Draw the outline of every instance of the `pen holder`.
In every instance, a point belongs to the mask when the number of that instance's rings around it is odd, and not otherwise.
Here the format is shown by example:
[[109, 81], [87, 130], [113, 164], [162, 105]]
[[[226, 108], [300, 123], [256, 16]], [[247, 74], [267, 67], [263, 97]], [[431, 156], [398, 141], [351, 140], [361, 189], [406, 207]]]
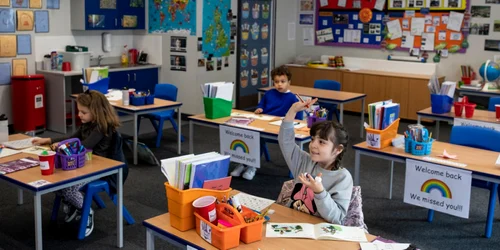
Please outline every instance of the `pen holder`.
[[431, 94], [431, 107], [432, 113], [439, 114], [447, 113], [451, 111], [451, 107], [453, 106], [453, 99], [447, 95], [445, 95]]
[[461, 78], [462, 82], [466, 85], [469, 85], [471, 82], [472, 78], [470, 77], [463, 77]]
[[408, 137], [409, 138], [405, 138], [405, 151], [406, 153], [410, 153], [413, 155], [421, 156], [424, 155], [430, 155], [432, 148], [432, 146], [434, 139], [432, 139], [428, 142], [419, 142], [415, 141]]
[[319, 122], [326, 121], [326, 117], [320, 117], [312, 116], [308, 116], [307, 119], [307, 127], [310, 128], [311, 128], [314, 123]]
[[145, 103], [146, 97], [144, 96], [131, 96], [130, 99], [130, 104], [134, 106], [141, 106], [145, 105]]
[[150, 105], [154, 104], [154, 102], [155, 96], [151, 94], [145, 97], [145, 103], [146, 105]]
[[204, 97], [203, 99], [204, 105], [204, 109], [206, 118], [210, 119], [214, 119], [231, 116], [230, 115], [232, 110], [232, 102], [224, 99], [218, 98], [212, 98]]
[[[71, 155], [67, 155], [59, 150], [59, 147], [64, 144], [68, 145], [75, 144], [75, 148], [79, 149], [81, 145], [80, 139], [76, 138], [72, 138], [67, 140], [59, 142], [57, 145], [55, 165], [55, 168], [60, 168], [64, 170], [74, 170], [74, 169], [83, 167], [85, 165], [86, 157], [86, 150], [83, 152], [79, 153], [75, 153]], [[68, 150], [70, 150], [69, 148], [68, 146]]]
[[231, 227], [225, 228], [218, 227], [217, 225], [211, 223], [195, 212], [194, 215], [196, 219], [196, 231], [198, 235], [218, 249], [230, 249], [239, 246], [241, 229], [244, 225], [244, 221], [242, 222], [240, 218], [241, 216], [239, 212], [234, 208], [226, 203], [222, 203], [220, 204], [216, 204], [216, 210], [217, 218], [226, 221], [231, 224]]
[[258, 216], [258, 214], [252, 210], [244, 206], [242, 206], [242, 212], [240, 215], [240, 219], [243, 219], [242, 224], [243, 222], [243, 226], [241, 230], [240, 240], [245, 243], [248, 244], [253, 242], [260, 241], [262, 238], [263, 222], [264, 224], [265, 220], [266, 219], [262, 218], [259, 220], [248, 223], [245, 222], [244, 218], [250, 218]]
[[391, 145], [393, 139], [397, 136], [397, 132], [399, 125], [400, 118], [398, 118], [390, 125], [385, 129], [384, 130], [380, 130], [368, 128], [366, 128], [366, 142], [368, 147], [372, 148], [381, 149], [387, 147]]

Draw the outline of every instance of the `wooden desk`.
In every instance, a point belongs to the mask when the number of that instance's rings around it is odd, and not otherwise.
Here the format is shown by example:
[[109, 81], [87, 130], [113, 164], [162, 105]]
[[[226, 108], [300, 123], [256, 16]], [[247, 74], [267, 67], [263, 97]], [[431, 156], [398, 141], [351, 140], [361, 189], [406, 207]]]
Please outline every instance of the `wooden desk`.
[[[454, 106], [449, 113], [438, 114], [432, 113], [432, 108], [430, 107], [425, 109], [424, 109], [417, 112], [418, 118], [418, 124], [420, 124], [422, 118], [426, 118], [431, 119], [436, 121], [436, 128], [434, 132], [436, 140], [439, 138], [440, 125], [440, 121], [453, 122], [456, 117], [454, 111]], [[462, 117], [458, 117], [460, 118], [477, 121], [483, 122], [494, 123], [498, 123], [495, 112], [488, 111], [484, 110], [475, 109], [473, 117], [469, 118], [465, 118], [464, 112]]]
[[[183, 248], [189, 246], [195, 249], [216, 249], [197, 234], [195, 229], [182, 232], [170, 226], [170, 215], [166, 213], [144, 221], [143, 224], [147, 230], [147, 249], [150, 250], [154, 249], [154, 238], [157, 236], [167, 241]], [[307, 239], [266, 238], [266, 225], [264, 225], [262, 240], [254, 243], [248, 244], [241, 242], [237, 249], [291, 249], [317, 249], [340, 250], [360, 250], [360, 245], [356, 242], [317, 240]], [[324, 220], [274, 203], [271, 207], [276, 212], [269, 216], [272, 222], [291, 223], [309, 223], [314, 224], [324, 222]], [[367, 238], [370, 242], [375, 239], [375, 236], [367, 234]]]
[[[249, 124], [249, 126], [234, 126], [230, 124], [225, 124], [231, 117], [231, 116], [215, 119], [210, 119], [206, 118], [205, 114], [200, 114], [188, 117], [189, 121], [189, 152], [192, 153], [194, 152], [193, 146], [194, 130], [193, 126], [194, 124], [218, 129], [220, 125], [224, 125], [249, 130], [260, 131], [260, 137], [268, 139], [277, 140], [279, 132], [280, 126], [268, 124], [272, 121], [281, 119], [278, 117], [270, 121], [256, 119]], [[311, 138], [308, 131], [300, 129], [301, 130], [295, 129], [296, 141], [299, 145], [301, 149], [303, 149], [303, 145], [311, 140]], [[254, 112], [250, 112], [241, 110], [233, 109], [232, 112], [251, 114]], [[296, 120], [296, 122], [307, 123], [304, 121]]]
[[[349, 92], [339, 91], [335, 91], [312, 88], [308, 87], [294, 86], [290, 86], [290, 91], [296, 94], [303, 96], [307, 96], [317, 98], [319, 102], [329, 103], [334, 104], [338, 104], [340, 109], [340, 115], [339, 120], [342, 125], [343, 123], [343, 118], [344, 104], [345, 104], [359, 100], [361, 100], [361, 127], [360, 135], [362, 139], [365, 131], [363, 126], [364, 122], [364, 110], [366, 94], [353, 93]], [[269, 90], [274, 89], [274, 87], [269, 87], [265, 88], [259, 88], [259, 103], [261, 98], [262, 94]]]
[[461, 95], [477, 96], [484, 97], [496, 97], [500, 96], [500, 90], [485, 91], [481, 90], [465, 89], [461, 88], [457, 88], [456, 91]]
[[[118, 195], [117, 214], [117, 245], [119, 248], [123, 247], [123, 186], [122, 182], [123, 176], [122, 170], [124, 163], [93, 155], [92, 161], [87, 162], [84, 167], [69, 171], [65, 171], [61, 169], [56, 169], [53, 175], [41, 175], [41, 169], [36, 167], [15, 172], [3, 175], [0, 175], [0, 180], [3, 180], [17, 187], [21, 190], [25, 190], [32, 193], [34, 197], [35, 229], [35, 235], [36, 249], [39, 250], [43, 249], [42, 236], [42, 223], [41, 200], [41, 195], [49, 193], [69, 187], [79, 183], [93, 181], [113, 174], [117, 174], [118, 183], [117, 190]], [[20, 153], [8, 157], [0, 158], [0, 163], [11, 161], [31, 156], [37, 159], [37, 156], [32, 154]], [[28, 183], [43, 179], [51, 183], [40, 187], [32, 186]], [[8, 140], [19, 140], [29, 138], [25, 135], [11, 135]], [[22, 205], [22, 193], [20, 193], [21, 200]]]
[[[151, 105], [135, 106], [132, 105], [124, 106], [121, 101], [110, 101], [110, 103], [117, 111], [132, 115], [134, 117], [133, 121], [134, 123], [133, 130], [133, 162], [136, 166], [138, 161], [137, 156], [137, 152], [138, 132], [137, 125], [139, 116], [156, 112], [164, 111], [173, 109], [177, 110], [178, 136], [178, 154], [181, 154], [181, 113], [180, 108], [183, 104], [180, 102], [174, 102], [161, 99], [155, 97], [154, 104]], [[74, 133], [76, 130], [75, 115], [77, 94], [75, 94], [70, 96], [72, 101], [72, 127]]]

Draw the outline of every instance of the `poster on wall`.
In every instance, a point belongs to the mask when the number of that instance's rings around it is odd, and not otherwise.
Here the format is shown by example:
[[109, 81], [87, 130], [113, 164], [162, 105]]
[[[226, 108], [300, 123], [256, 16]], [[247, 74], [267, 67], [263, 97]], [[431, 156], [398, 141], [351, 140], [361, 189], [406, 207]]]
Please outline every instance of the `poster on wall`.
[[[237, 59], [239, 63], [237, 68], [238, 88], [238, 98], [246, 96], [257, 95], [259, 88], [268, 87], [272, 79], [269, 80], [272, 62], [270, 62], [272, 25], [271, 8], [272, 4], [272, 0], [245, 0], [242, 4], [241, 12], [239, 15], [240, 33], [238, 37], [239, 50], [237, 52]], [[239, 104], [239, 108], [247, 108]]]
[[172, 33], [180, 35], [196, 35], [196, 1], [192, 0], [149, 0], [148, 21], [149, 25], [148, 29], [149, 33]]
[[203, 40], [202, 51], [206, 59], [211, 55], [215, 57], [230, 56], [230, 20], [226, 17], [231, 16], [232, 18], [232, 13], [229, 15], [231, 7], [231, 0], [225, 0], [215, 1], [211, 0], [203, 0]]

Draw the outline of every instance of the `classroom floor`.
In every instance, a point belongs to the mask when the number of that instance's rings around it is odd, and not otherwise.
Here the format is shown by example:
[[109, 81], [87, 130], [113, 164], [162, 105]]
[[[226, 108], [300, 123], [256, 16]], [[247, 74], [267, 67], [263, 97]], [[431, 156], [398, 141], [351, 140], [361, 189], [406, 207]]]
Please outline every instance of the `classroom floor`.
[[[400, 242], [411, 242], [421, 249], [489, 249], [500, 244], [500, 208], [496, 209], [496, 219], [491, 240], [483, 238], [489, 193], [484, 189], [472, 188], [471, 198], [470, 219], [464, 219], [435, 212], [434, 223], [427, 223], [427, 209], [403, 203], [403, 194], [405, 173], [403, 164], [395, 164], [393, 195], [392, 201], [387, 198], [390, 163], [386, 161], [363, 156], [362, 160], [360, 184], [362, 188], [364, 217], [370, 233]], [[125, 185], [124, 198], [126, 206], [136, 221], [136, 225], [124, 225], [124, 249], [145, 249], [146, 244], [145, 229], [142, 225], [142, 220], [167, 212], [167, 208], [164, 185], [165, 178], [157, 167], [140, 164], [136, 166], [130, 165], [130, 173]], [[95, 227], [91, 236], [81, 241], [77, 240], [74, 225], [64, 223], [62, 210], [59, 222], [53, 226], [50, 222], [50, 215], [54, 196], [49, 194], [42, 197], [43, 237], [45, 249], [116, 249], [116, 215], [114, 206], [110, 200], [102, 196], [108, 208], [95, 210]], [[0, 180], [0, 249], [33, 249], [34, 245], [33, 199], [25, 194], [25, 204], [21, 206], [16, 205], [17, 197], [16, 189]], [[282, 183], [288, 179], [288, 170], [277, 144], [270, 144], [271, 163], [263, 159], [262, 166], [252, 182], [239, 178], [233, 178], [232, 188], [275, 200], [281, 189]], [[153, 147], [156, 134], [149, 133], [140, 136], [140, 141], [150, 145], [151, 149], [158, 159], [162, 159], [176, 156], [177, 148], [176, 135], [171, 128], [164, 133], [161, 149]], [[219, 151], [218, 134], [214, 129], [195, 126], [195, 153]], [[350, 141], [351, 145], [363, 141], [359, 136], [359, 116], [346, 114], [345, 123], [351, 137]], [[353, 174], [354, 166], [354, 156], [353, 151], [349, 145], [343, 164]], [[441, 123], [440, 141], [449, 141], [450, 125]], [[188, 127], [187, 122], [181, 127], [186, 140], [182, 147], [183, 153], [188, 153]], [[176, 249], [160, 240], [156, 240], [157, 249]], [[399, 129], [400, 134], [405, 129], [409, 122], [401, 122]], [[430, 129], [433, 124], [424, 124]], [[325, 250], [329, 243], [325, 241]]]

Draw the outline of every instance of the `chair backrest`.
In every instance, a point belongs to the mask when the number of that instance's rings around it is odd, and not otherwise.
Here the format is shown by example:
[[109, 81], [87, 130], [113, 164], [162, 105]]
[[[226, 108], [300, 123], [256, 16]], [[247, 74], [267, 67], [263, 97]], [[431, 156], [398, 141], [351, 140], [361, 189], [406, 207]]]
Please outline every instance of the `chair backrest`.
[[500, 132], [490, 129], [481, 127], [467, 126], [453, 126], [452, 129], [450, 139], [450, 143], [459, 145], [466, 146], [493, 151], [500, 152], [500, 143], [497, 142], [500, 140]]
[[344, 220], [343, 225], [348, 226], [361, 227], [365, 229], [366, 231], [368, 230], [367, 226], [364, 221], [364, 215], [362, 209], [362, 204], [361, 187], [359, 186], [353, 186], [353, 188], [350, 202], [348, 210], [346, 216]]
[[155, 86], [155, 97], [158, 98], [171, 101], [175, 101], [177, 100], [177, 96], [178, 90], [176, 86], [172, 84], [166, 83], [160, 83]]
[[500, 104], [500, 97], [490, 97], [489, 101], [488, 110], [491, 111], [495, 111], [495, 106], [496, 104]]
[[341, 85], [338, 81], [332, 80], [315, 80], [314, 84], [314, 88], [329, 90], [340, 91], [341, 89]]

